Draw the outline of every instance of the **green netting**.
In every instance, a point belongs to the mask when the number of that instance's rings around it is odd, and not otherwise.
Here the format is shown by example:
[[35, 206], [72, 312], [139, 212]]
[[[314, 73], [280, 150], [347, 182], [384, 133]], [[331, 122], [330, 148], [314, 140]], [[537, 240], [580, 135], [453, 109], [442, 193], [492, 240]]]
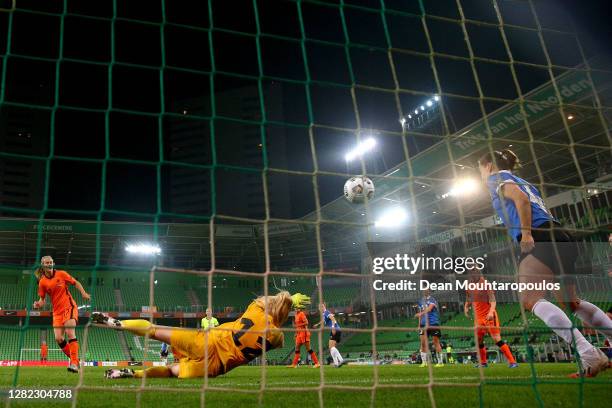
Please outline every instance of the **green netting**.
[[[462, 175], [461, 170], [483, 152], [511, 144], [525, 159], [529, 180], [537, 184], [547, 197], [571, 190], [574, 203], [586, 201], [594, 178], [591, 163], [609, 158], [611, 143], [605, 99], [611, 76], [608, 65], [587, 58], [572, 28], [547, 25], [533, 0], [511, 5], [494, 0], [478, 4], [489, 11], [478, 16], [471, 1], [450, 2], [350, 1], [323, 2], [314, 0], [244, 1], [231, 13], [252, 12], [252, 25], [248, 31], [228, 25], [227, 2], [208, 0], [200, 15], [181, 21], [181, 1], [142, 2], [126, 13], [127, 1], [112, 0], [107, 11], [93, 15], [69, 0], [35, 6], [14, 1], [1, 9], [6, 35], [2, 34], [0, 109], [5, 118], [13, 108], [48, 114], [48, 152], [31, 154], [4, 149], [0, 154], [7, 168], [22, 160], [41, 167], [41, 205], [15, 205], [2, 200], [0, 210], [5, 217], [23, 217], [36, 220], [22, 229], [36, 235], [35, 253], [23, 257], [21, 265], [32, 270], [47, 249], [44, 244], [51, 218], [63, 215], [94, 220], [85, 224], [73, 223], [75, 231], [90, 236], [91, 281], [108, 271], [107, 236], [144, 236], [154, 241], [191, 238], [207, 246], [209, 264], [205, 269], [167, 263], [148, 272], [149, 283], [120, 288], [127, 306], [189, 304], [189, 295], [183, 286], [156, 288], [152, 282], [161, 275], [191, 273], [207, 280], [206, 293], [199, 297], [207, 306], [244, 308], [254, 291], [213, 285], [219, 274], [264, 280], [256, 292], [269, 294], [276, 285], [275, 277], [286, 276], [346, 279], [347, 284], [328, 287], [300, 281], [294, 286], [320, 299], [347, 305], [358, 296], [372, 313], [371, 327], [356, 329], [351, 350], [397, 350], [397, 343], [416, 348], [416, 329], [395, 320], [378, 320], [377, 303], [361, 266], [361, 243], [377, 239], [374, 218], [387, 201], [406, 202], [414, 220], [393, 240], [463, 238], [471, 229], [487, 229], [487, 238], [503, 246], [499, 225], [460, 203], [432, 211], [432, 203], [441, 197], [430, 185], [443, 184]], [[342, 198], [333, 201], [321, 199], [324, 177], [343, 179], [356, 171], [341, 171], [327, 166], [321, 138], [337, 136], [357, 143], [373, 133], [392, 141], [403, 160], [389, 170], [379, 171], [361, 158], [356, 172], [372, 176], [377, 188], [376, 198], [364, 206], [351, 205]], [[94, 209], [66, 208], [51, 205], [52, 167], [57, 160], [99, 166], [99, 200]], [[103, 115], [103, 156], [85, 157], [58, 153], [58, 116], [60, 111]], [[153, 210], [116, 209], [109, 204], [111, 167], [117, 164], [151, 166], [155, 195]], [[112, 153], [112, 137], [121, 132], [113, 128], [113, 115], [119, 114], [156, 121], [155, 139], [157, 158], [148, 160], [126, 158]], [[163, 197], [164, 169], [169, 166], [207, 177], [209, 205], [205, 210], [185, 213], [168, 206]], [[314, 212], [298, 217], [277, 216], [272, 209], [275, 199], [270, 180], [278, 175], [300, 177], [312, 192]], [[206, 136], [198, 147], [209, 152], [207, 162], [176, 159], [166, 148], [173, 133], [166, 127], [166, 120], [186, 120], [204, 124]], [[54, 22], [58, 33], [56, 54], [31, 55], [14, 47], [19, 20], [40, 17]], [[64, 96], [70, 63], [100, 69], [107, 89], [95, 105], [68, 102]], [[68, 27], [75, 20], [108, 28], [108, 59], [66, 54]], [[273, 126], [302, 131], [311, 169], [275, 166], [270, 134]], [[229, 173], [249, 175], [261, 181], [262, 208], [252, 214], [232, 214], [220, 206], [233, 193]], [[253, 127], [260, 150], [256, 166], [245, 160], [224, 160], [220, 155], [227, 124]], [[154, 32], [158, 63], [130, 62], [123, 53], [117, 34], [129, 24]], [[159, 98], [149, 108], [125, 103], [114, 85], [125, 68], [156, 79], [148, 84], [159, 90]], [[47, 102], [20, 99], [15, 63], [46, 65], [51, 73]], [[299, 90], [305, 111], [303, 120], [279, 119], [265, 98], [267, 84], [274, 81]], [[229, 111], [219, 95], [224, 77], [256, 84], [256, 116]], [[178, 107], [168, 96], [173, 73], [189, 76], [207, 95], [206, 109]], [[255, 67], [255, 74], [223, 69], [223, 43], [216, 35], [252, 42], [254, 52], [246, 56]], [[275, 40], [295, 47], [292, 57], [302, 62], [302, 75], [285, 74], [266, 65], [264, 41]], [[231, 267], [231, 260], [219, 261], [223, 240], [220, 227], [235, 224], [234, 233], [246, 237], [226, 252], [245, 250], [248, 239], [257, 247], [249, 267]], [[581, 214], [563, 214], [574, 229], [591, 234], [610, 221], [608, 195], [606, 207], [595, 209], [586, 204]], [[38, 326], [31, 325], [29, 313], [20, 327], [2, 327], [19, 347], [1, 350], [7, 357], [36, 346]], [[330, 80], [320, 73], [322, 62], [312, 55], [316, 46], [338, 54], [347, 78]], [[405, 122], [414, 109], [433, 97], [438, 97], [436, 130]], [[299, 226], [300, 246], [311, 245], [299, 266], [280, 259], [291, 243], [279, 243], [292, 226]], [[519, 331], [515, 334], [518, 342], [528, 346], [529, 329], [538, 324], [511, 304], [502, 318]], [[436, 406], [434, 387], [469, 386], [478, 388], [480, 406], [485, 406], [482, 391], [490, 381], [481, 369], [478, 383], [440, 382], [430, 368], [427, 388], [431, 406]], [[181, 33], [192, 54], [209, 59], [207, 67], [194, 68], [198, 63], [177, 63], [172, 36]], [[88, 327], [78, 334], [94, 354], [121, 340]], [[29, 283], [3, 287], [7, 305], [35, 297], [35, 280], [29, 275]], [[332, 90], [340, 93], [346, 120], [333, 121], [320, 110]], [[465, 126], [455, 125], [451, 105], [458, 102], [473, 103], [479, 114]], [[270, 7], [285, 9], [293, 30], [292, 35], [276, 33], [269, 17]], [[502, 67], [511, 96], [494, 93], [481, 79]], [[449, 81], [447, 64], [457, 63], [473, 82], [473, 90], [462, 90]], [[554, 60], [550, 37], [570, 39], [576, 59]], [[385, 98], [392, 121], [373, 121], [367, 107], [374, 95]], [[334, 15], [330, 26], [339, 36], [330, 38], [311, 34], [317, 13]], [[385, 67], [386, 81], [378, 80], [358, 63], [360, 52]], [[478, 29], [499, 37], [496, 53], [485, 53], [475, 41]], [[539, 387], [548, 382], [532, 368], [528, 382], [505, 383], [533, 387], [538, 406], [544, 406]], [[113, 302], [112, 292], [90, 285], [91, 309]], [[112, 358], [145, 358], [156, 342], [137, 344], [133, 353], [114, 350]], [[429, 86], [421, 86], [419, 78], [406, 78], [402, 72], [409, 65], [424, 65]], [[327, 253], [335, 247], [335, 254], [346, 254], [337, 264], [354, 260], [349, 271], [327, 267]], [[537, 47], [542, 53], [534, 62], [508, 37], [525, 35], [524, 48]], [[537, 88], [522, 89], [524, 70], [546, 77]], [[459, 315], [446, 321], [449, 332], [466, 333], [467, 321]], [[19, 231], [25, 221], [2, 219], [3, 230]], [[447, 50], [444, 41], [464, 43], [465, 52], [457, 54]], [[285, 348], [268, 353], [271, 357], [286, 358], [293, 344], [290, 340]], [[327, 376], [321, 370], [318, 398], [322, 407]], [[375, 365], [371, 404], [375, 404], [380, 372]], [[108, 223], [107, 216], [139, 221], [141, 225]], [[320, 330], [315, 342], [323, 353], [324, 333]], [[202, 394], [215, 385], [207, 378], [199, 390]], [[265, 363], [259, 389], [252, 392], [264, 395]], [[515, 6], [525, 20], [503, 10]], [[513, 275], [516, 265], [507, 265], [504, 274]], [[89, 390], [81, 375], [77, 389]], [[580, 116], [582, 125], [573, 125], [571, 115]], [[414, 388], [416, 384], [392, 384], [398, 388]], [[117, 389], [121, 391], [144, 393], [147, 389]], [[360, 386], [343, 385], [342, 389], [363, 390]], [[439, 25], [453, 27], [438, 31]], [[127, 337], [129, 348], [135, 339]], [[607, 191], [608, 184], [596, 187]]]

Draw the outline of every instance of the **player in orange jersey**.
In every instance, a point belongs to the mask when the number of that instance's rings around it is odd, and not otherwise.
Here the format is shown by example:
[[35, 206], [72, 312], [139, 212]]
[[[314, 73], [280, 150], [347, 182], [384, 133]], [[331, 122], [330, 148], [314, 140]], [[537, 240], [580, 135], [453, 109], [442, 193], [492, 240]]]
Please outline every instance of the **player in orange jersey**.
[[[496, 308], [496, 301], [495, 296], [492, 290], [468, 290], [465, 304], [464, 305], [464, 314], [469, 318], [469, 313], [470, 303], [472, 304], [475, 316], [475, 327], [479, 350], [480, 364], [481, 367], [488, 367], [487, 358], [487, 352], [484, 343], [484, 335], [488, 332], [508, 361], [510, 368], [516, 368], [518, 365], [508, 345], [502, 339], [499, 324], [499, 320]], [[471, 282], [484, 284], [485, 280], [478, 269], [473, 268], [469, 273], [468, 277]]]
[[296, 308], [296, 312], [295, 316], [294, 325], [297, 329], [295, 337], [295, 355], [291, 367], [296, 368], [300, 358], [300, 350], [302, 345], [304, 345], [310, 356], [314, 364], [314, 368], [320, 367], [320, 365], [316, 353], [312, 350], [310, 340], [311, 335], [308, 326], [309, 323], [306, 314], [302, 308]]
[[[46, 295], [50, 296], [53, 312], [53, 326], [55, 339], [59, 346], [70, 360], [68, 371], [77, 373], [79, 369], [78, 347], [78, 343], [75, 332], [78, 318], [78, 311], [76, 303], [73, 298], [68, 289], [68, 285], [74, 285], [79, 291], [84, 300], [89, 300], [90, 296], [79, 282], [65, 271], [54, 269], [54, 259], [50, 256], [45, 256], [41, 258], [41, 267], [36, 271], [36, 275], [39, 280], [38, 289], [39, 300], [35, 301], [33, 307], [36, 309], [44, 306]], [[67, 343], [65, 336], [69, 339]]]
[[47, 362], [48, 360], [48, 347], [46, 343], [46, 341], [42, 341], [40, 348], [40, 361], [43, 362]]

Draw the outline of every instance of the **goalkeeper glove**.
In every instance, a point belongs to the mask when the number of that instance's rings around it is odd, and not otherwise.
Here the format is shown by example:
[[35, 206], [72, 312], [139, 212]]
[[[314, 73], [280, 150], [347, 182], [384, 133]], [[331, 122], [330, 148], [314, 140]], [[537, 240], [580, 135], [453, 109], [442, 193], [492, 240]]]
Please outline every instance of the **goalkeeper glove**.
[[291, 296], [292, 302], [292, 304], [295, 309], [304, 309], [306, 306], [311, 304], [311, 301], [309, 296], [299, 293], [295, 293], [295, 294]]

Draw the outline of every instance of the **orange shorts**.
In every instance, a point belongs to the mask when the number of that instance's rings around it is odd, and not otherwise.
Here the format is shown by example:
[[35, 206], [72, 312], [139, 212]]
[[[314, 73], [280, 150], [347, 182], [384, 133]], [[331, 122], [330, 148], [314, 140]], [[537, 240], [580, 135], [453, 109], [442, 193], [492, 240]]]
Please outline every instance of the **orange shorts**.
[[478, 318], [476, 322], [477, 327], [476, 330], [476, 334], [479, 339], [483, 337], [487, 332], [491, 336], [498, 336], [501, 334], [497, 312], [496, 311], [492, 320], [487, 320], [483, 318]]
[[57, 313], [53, 312], [53, 324], [52, 322], [53, 327], [63, 327], [67, 321], [73, 319], [78, 323], [78, 311], [76, 307], [70, 307], [60, 311]]
[[297, 332], [295, 336], [295, 339], [296, 347], [300, 345], [310, 341], [311, 334], [308, 330], [303, 332]]

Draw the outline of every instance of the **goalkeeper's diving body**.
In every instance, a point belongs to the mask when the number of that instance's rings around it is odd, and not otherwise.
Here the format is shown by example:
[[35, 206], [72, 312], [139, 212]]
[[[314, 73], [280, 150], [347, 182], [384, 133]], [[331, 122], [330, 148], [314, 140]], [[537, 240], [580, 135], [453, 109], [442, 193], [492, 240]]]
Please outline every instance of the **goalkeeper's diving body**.
[[292, 296], [286, 291], [282, 291], [275, 296], [260, 296], [252, 302], [242, 316], [236, 320], [205, 331], [161, 326], [157, 326], [146, 320], [118, 320], [98, 312], [92, 314], [93, 322], [104, 327], [126, 330], [140, 336], [146, 336], [168, 344], [181, 355], [179, 362], [168, 366], [151, 367], [145, 370], [113, 369], [106, 371], [106, 378], [114, 379], [118, 378], [165, 377], [191, 378], [208, 376], [213, 377], [224, 374], [236, 367], [247, 363], [261, 355], [264, 349], [271, 350], [282, 346], [284, 339], [283, 333], [279, 329], [286, 322], [291, 308], [302, 308], [310, 303], [310, 297], [297, 293]]

